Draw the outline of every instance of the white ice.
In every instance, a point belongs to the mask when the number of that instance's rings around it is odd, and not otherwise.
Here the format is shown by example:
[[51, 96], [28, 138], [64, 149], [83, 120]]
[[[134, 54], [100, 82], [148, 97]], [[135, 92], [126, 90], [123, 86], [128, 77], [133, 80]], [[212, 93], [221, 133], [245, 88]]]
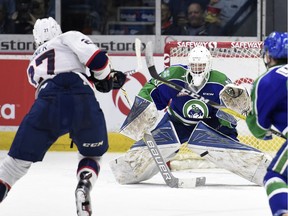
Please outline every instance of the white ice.
[[[108, 165], [109, 161], [117, 156], [117, 154], [108, 153], [103, 157], [100, 175], [95, 185], [91, 194], [93, 211], [93, 215], [98, 216], [271, 216], [266, 194], [264, 188], [255, 185], [233, 174], [221, 169], [216, 169], [173, 172], [176, 177], [184, 177], [189, 178], [199, 176], [206, 176], [207, 180], [207, 186], [190, 189], [182, 189], [170, 188], [166, 186], [160, 174], [147, 181], [140, 184], [130, 185], [119, 185], [115, 180]], [[0, 216], [76, 216], [74, 193], [77, 182], [75, 175], [77, 164], [77, 154], [74, 152], [48, 152], [42, 162], [33, 164], [28, 173], [13, 186], [7, 197], [0, 205]], [[0, 161], [5, 155], [7, 151], [0, 151]]]

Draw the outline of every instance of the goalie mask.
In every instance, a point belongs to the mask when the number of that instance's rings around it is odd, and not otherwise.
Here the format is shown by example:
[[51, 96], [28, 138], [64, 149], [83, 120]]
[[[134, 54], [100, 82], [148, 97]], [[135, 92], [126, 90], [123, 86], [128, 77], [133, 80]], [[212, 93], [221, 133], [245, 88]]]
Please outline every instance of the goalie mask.
[[37, 19], [34, 26], [33, 33], [34, 39], [37, 46], [39, 46], [57, 36], [61, 34], [62, 34], [62, 32], [61, 28], [57, 22], [51, 17], [47, 18], [39, 19]]
[[188, 68], [186, 74], [186, 79], [188, 83], [191, 87], [196, 86], [194, 87], [199, 87], [203, 85], [209, 78], [209, 73], [211, 69], [211, 63], [212, 57], [208, 49], [202, 46], [197, 46], [190, 51], [188, 55]]

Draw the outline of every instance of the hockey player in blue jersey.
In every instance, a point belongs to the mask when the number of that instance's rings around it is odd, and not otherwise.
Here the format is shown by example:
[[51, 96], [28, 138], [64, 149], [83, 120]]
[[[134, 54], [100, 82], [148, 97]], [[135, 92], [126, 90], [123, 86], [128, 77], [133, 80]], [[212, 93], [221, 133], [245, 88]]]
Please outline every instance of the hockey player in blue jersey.
[[[247, 173], [249, 165], [246, 165], [246, 170], [242, 170], [244, 166], [240, 166], [248, 160], [240, 158], [237, 150], [235, 150], [237, 156], [233, 159], [230, 154], [226, 155], [229, 150], [240, 149], [247, 151], [247, 155], [259, 154], [259, 163], [261, 163], [262, 153], [250, 148], [237, 143], [237, 131], [235, 127], [237, 123], [232, 117], [232, 121], [227, 121], [219, 110], [212, 107], [200, 100], [192, 98], [152, 78], [149, 82], [145, 84], [136, 97], [131, 110], [121, 128], [121, 133], [135, 140], [135, 144], [122, 156], [110, 162], [110, 166], [117, 181], [121, 184], [126, 184], [137, 183], [149, 179], [158, 172], [158, 170], [142, 138], [144, 132], [151, 130], [158, 117], [158, 110], [168, 109], [158, 124], [152, 132], [154, 138], [165, 161], [169, 161], [177, 152], [182, 144], [188, 141], [188, 145], [190, 149], [200, 148], [200, 153], [204, 147], [203, 153], [209, 148], [209, 153], [203, 158], [208, 158], [212, 162], [217, 162], [217, 166], [224, 167], [233, 172], [239, 174]], [[203, 97], [220, 104], [219, 94], [223, 87], [231, 82], [225, 74], [211, 68], [212, 61], [212, 57], [208, 49], [201, 46], [193, 48], [189, 53], [188, 58], [188, 65], [174, 65], [161, 72], [160, 76], [181, 86], [190, 89]], [[198, 141], [201, 139], [191, 140], [192, 134], [198, 133], [203, 129], [195, 130], [199, 127], [203, 127], [208, 133], [197, 137], [210, 139], [215, 145], [206, 147]], [[249, 176], [243, 176], [259, 185], [259, 179], [263, 177], [264, 171], [256, 172], [257, 166], [251, 170]], [[223, 158], [222, 162], [218, 164], [217, 158]], [[231, 167], [231, 165], [240, 165], [236, 167]], [[224, 149], [227, 144], [228, 148]]]
[[32, 163], [41, 161], [52, 144], [62, 135], [69, 133], [72, 140], [77, 146], [79, 153], [79, 161], [77, 171], [78, 184], [75, 191], [77, 214], [81, 216], [90, 216], [92, 212], [90, 197], [90, 192], [98, 176], [100, 169], [99, 161], [108, 148], [108, 140], [104, 116], [96, 97], [99, 92], [95, 91], [107, 92], [114, 88], [119, 88], [124, 84], [126, 77], [122, 72], [111, 70], [110, 60], [104, 51], [102, 51], [92, 42], [90, 38], [77, 31], [70, 31], [62, 34], [61, 28], [52, 17], [37, 20], [34, 26], [33, 34], [37, 48], [29, 63], [27, 73], [30, 84], [37, 88], [35, 101], [30, 110], [21, 123], [6, 158], [0, 163], [0, 203], [4, 199], [11, 188], [18, 180], [26, 174]]
[[[255, 80], [251, 93], [251, 99], [252, 103], [251, 110], [247, 116], [246, 122], [251, 132], [256, 138], [263, 139], [271, 138], [271, 134], [270, 130], [273, 125], [277, 129], [287, 138], [288, 134], [287, 115], [287, 89], [288, 67], [287, 63], [288, 53], [288, 33], [273, 32], [264, 40], [263, 49], [263, 59], [267, 69], [267, 71]], [[264, 178], [264, 184], [269, 200], [270, 206], [273, 216], [288, 216], [288, 187], [287, 183], [288, 165], [288, 156], [287, 139], [283, 144], [267, 169], [267, 173]], [[233, 109], [229, 102], [224, 99], [224, 103], [228, 106]], [[237, 88], [233, 88], [233, 92], [237, 92]], [[237, 108], [241, 111], [241, 107]], [[225, 91], [229, 89], [224, 89]]]

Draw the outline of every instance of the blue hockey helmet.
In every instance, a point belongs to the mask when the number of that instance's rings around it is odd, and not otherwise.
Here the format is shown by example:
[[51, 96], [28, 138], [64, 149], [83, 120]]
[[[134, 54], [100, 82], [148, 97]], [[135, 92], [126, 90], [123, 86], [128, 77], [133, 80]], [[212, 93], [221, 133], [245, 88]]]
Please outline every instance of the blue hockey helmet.
[[286, 58], [287, 58], [288, 54], [288, 34], [287, 32], [281, 33], [283, 32], [273, 32], [264, 40], [263, 51], [264, 51], [263, 54], [265, 54], [268, 50], [270, 56], [275, 59]]

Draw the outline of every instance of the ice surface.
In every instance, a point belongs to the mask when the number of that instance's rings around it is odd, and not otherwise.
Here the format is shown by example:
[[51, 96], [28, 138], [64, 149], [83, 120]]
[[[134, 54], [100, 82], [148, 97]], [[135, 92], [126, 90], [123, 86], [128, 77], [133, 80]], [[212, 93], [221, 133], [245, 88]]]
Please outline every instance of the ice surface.
[[[191, 189], [182, 189], [170, 188], [166, 186], [160, 174], [158, 174], [151, 179], [140, 184], [130, 185], [119, 185], [115, 180], [108, 165], [109, 161], [119, 154], [108, 153], [103, 157], [100, 175], [92, 191], [91, 196], [93, 203], [93, 215], [98, 216], [232, 216], [271, 216], [267, 198], [264, 188], [255, 185], [242, 178], [222, 169], [197, 170], [181, 172], [172, 172], [177, 177], [189, 178], [199, 176], [206, 176], [207, 180], [207, 186]], [[76, 176], [76, 170], [78, 162], [76, 152], [48, 152], [42, 162], [33, 164], [28, 173], [13, 186], [6, 199], [0, 205], [0, 216], [76, 216], [76, 212], [74, 196], [74, 191], [77, 183]], [[7, 151], [0, 151], [0, 161], [6, 155]]]

